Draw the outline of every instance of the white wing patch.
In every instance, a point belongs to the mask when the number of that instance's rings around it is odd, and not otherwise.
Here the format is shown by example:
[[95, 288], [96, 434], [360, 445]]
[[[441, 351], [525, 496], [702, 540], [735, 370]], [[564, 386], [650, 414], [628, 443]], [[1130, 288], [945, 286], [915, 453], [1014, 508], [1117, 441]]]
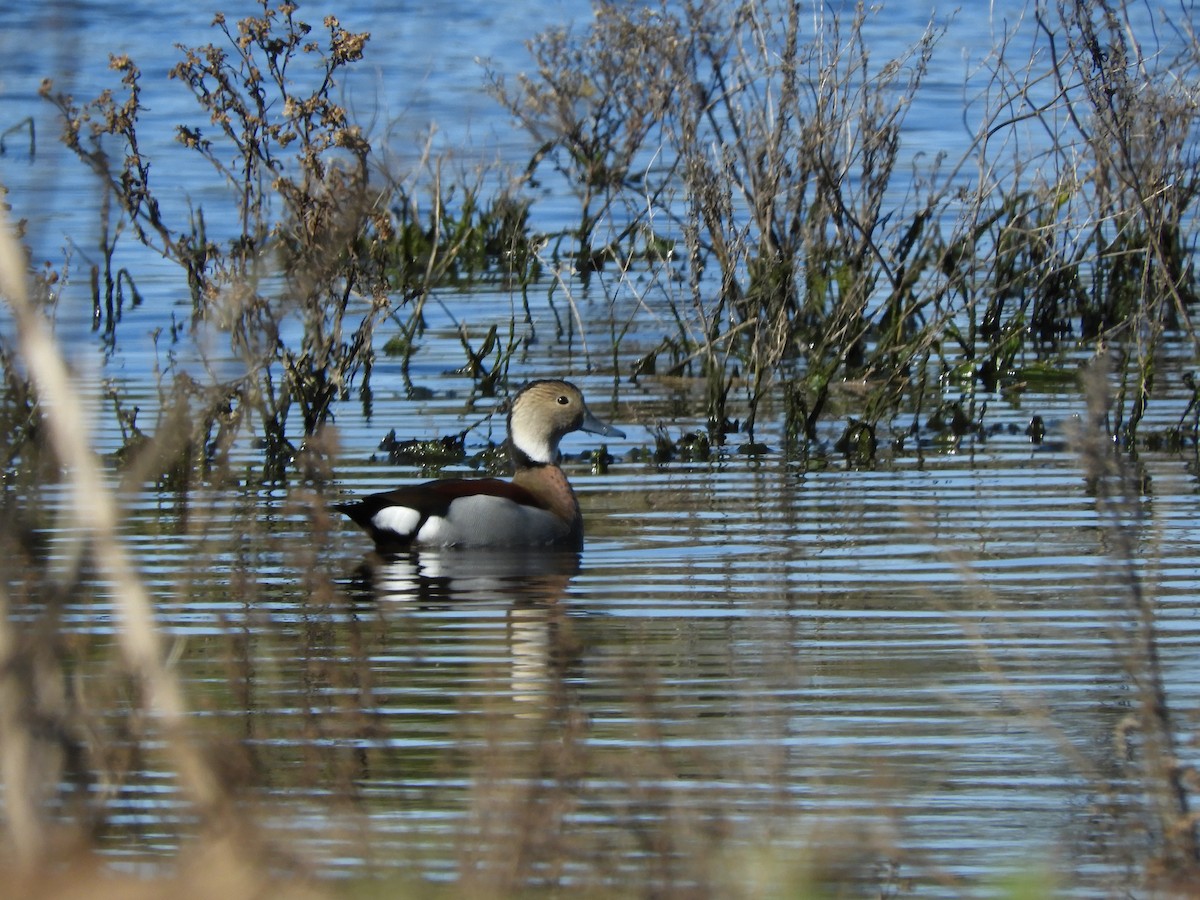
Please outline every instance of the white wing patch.
[[417, 510], [400, 506], [389, 506], [380, 510], [373, 516], [371, 521], [373, 526], [382, 531], [389, 531], [402, 536], [410, 536], [421, 520], [421, 515]]
[[[417, 541], [424, 544], [439, 545], [454, 544], [457, 540], [457, 533], [446, 518], [431, 516], [426, 521], [416, 536]], [[450, 508], [453, 510], [453, 503]], [[458, 499], [454, 503], [459, 503]]]

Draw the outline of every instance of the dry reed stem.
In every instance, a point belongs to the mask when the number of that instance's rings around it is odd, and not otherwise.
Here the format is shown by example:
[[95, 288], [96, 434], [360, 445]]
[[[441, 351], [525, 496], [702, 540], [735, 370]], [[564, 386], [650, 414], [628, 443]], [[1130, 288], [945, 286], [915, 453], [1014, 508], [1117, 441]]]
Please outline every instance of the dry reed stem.
[[[24, 714], [26, 689], [22, 684], [16, 669], [19, 643], [10, 626], [8, 594], [0, 587], [0, 778], [4, 786], [4, 811], [8, 830], [18, 864], [23, 867], [33, 865], [45, 852], [45, 825], [35, 795], [34, 759], [36, 744]], [[0, 205], [0, 296], [15, 296], [28, 305], [24, 281], [25, 262], [19, 246], [8, 228], [4, 208]], [[6, 193], [0, 185], [0, 198]]]
[[[118, 640], [126, 664], [146, 688], [147, 706], [161, 724], [182, 788], [205, 820], [222, 807], [226, 793], [186, 731], [187, 709], [179, 682], [165, 662], [162, 637], [156, 624], [153, 604], [118, 534], [119, 512], [113, 493], [107, 488], [99, 459], [89, 444], [89, 434], [79, 392], [39, 310], [32, 304], [26, 284], [24, 256], [0, 209], [0, 292], [7, 300], [16, 322], [20, 352], [37, 388], [40, 409], [52, 445], [72, 489], [69, 510], [81, 532], [89, 538], [96, 568], [109, 579], [113, 603], [119, 618]], [[13, 839], [26, 864], [34, 862], [41, 845], [36, 832], [37, 815], [26, 790], [17, 795], [8, 791], [9, 824]], [[4, 771], [5, 779], [22, 777], [20, 736], [5, 733]], [[12, 647], [13, 635], [0, 630], [0, 656]], [[6, 692], [13, 686], [6, 681]], [[21, 799], [12, 807], [15, 796]]]
[[[34, 772], [37, 747], [25, 716], [24, 687], [15, 670], [18, 643], [10, 626], [8, 594], [0, 587], [0, 781], [4, 786], [4, 810], [9, 834], [20, 865], [31, 864], [43, 856], [46, 842], [45, 826], [37, 800], [36, 791], [38, 780]], [[6, 261], [0, 249], [0, 270]]]
[[[1200, 853], [1185, 766], [1181, 764], [1159, 648], [1156, 600], [1144, 590], [1137, 569], [1138, 560], [1137, 531], [1144, 525], [1137, 481], [1128, 470], [1123, 456], [1115, 449], [1105, 425], [1110, 419], [1113, 405], [1107, 380], [1107, 364], [1103, 359], [1090, 367], [1083, 377], [1089, 411], [1080, 436], [1080, 452], [1084, 470], [1094, 487], [1094, 502], [1103, 532], [1112, 549], [1113, 563], [1127, 590], [1125, 628], [1114, 635], [1115, 650], [1136, 692], [1137, 703], [1128, 720], [1141, 739], [1141, 769], [1152, 814], [1159, 833], [1158, 859], [1154, 861], [1170, 875], [1194, 875], [1200, 867]], [[1125, 739], [1120, 733], [1113, 738], [1118, 745]]]

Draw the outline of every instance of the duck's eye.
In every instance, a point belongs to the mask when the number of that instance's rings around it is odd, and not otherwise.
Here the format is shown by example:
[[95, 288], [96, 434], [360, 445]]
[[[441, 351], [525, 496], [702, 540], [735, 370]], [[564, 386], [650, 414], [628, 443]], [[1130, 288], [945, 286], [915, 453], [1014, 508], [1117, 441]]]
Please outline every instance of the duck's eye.
[[570, 401], [569, 397], [565, 395], [560, 395], [556, 398], [556, 402], [560, 405], [569, 405]]

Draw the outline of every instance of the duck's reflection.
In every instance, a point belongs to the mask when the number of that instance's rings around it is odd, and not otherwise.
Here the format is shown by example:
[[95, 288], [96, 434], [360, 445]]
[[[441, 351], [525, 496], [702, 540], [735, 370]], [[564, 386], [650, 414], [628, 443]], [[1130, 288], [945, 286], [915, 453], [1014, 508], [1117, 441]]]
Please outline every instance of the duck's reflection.
[[376, 601], [433, 604], [504, 600], [528, 603], [554, 604], [562, 598], [572, 577], [579, 571], [580, 555], [574, 552], [484, 549], [435, 549], [394, 556], [372, 555], [360, 570]]
[[511, 698], [518, 703], [516, 715], [544, 715], [547, 698], [560, 695], [566, 673], [578, 662], [582, 651], [562, 602], [570, 582], [580, 569], [580, 554], [572, 552], [443, 549], [386, 557], [373, 555], [360, 567], [358, 585], [385, 614], [402, 610], [419, 611], [478, 608], [481, 616], [501, 603], [504, 611], [505, 637], [509, 653]]

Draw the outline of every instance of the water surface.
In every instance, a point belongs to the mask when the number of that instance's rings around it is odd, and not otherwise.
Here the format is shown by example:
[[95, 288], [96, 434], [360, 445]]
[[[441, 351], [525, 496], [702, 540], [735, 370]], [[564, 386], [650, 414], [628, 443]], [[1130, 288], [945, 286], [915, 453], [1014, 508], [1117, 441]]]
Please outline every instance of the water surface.
[[[1137, 698], [1126, 655], [1132, 584], [1157, 601], [1160, 652], [1182, 739], [1190, 736], [1199, 693], [1200, 625], [1197, 621], [1196, 453], [1144, 452], [1131, 466], [1140, 491], [1122, 515], [1136, 551], [1130, 561], [1113, 552], [1120, 531], [1098, 506], [1074, 441], [1085, 406], [1074, 386], [964, 397], [989, 406], [987, 431], [956, 440], [898, 419], [876, 466], [858, 468], [833, 449], [841, 421], [831, 421], [812, 458], [786, 454], [781, 410], [769, 406], [755, 436], [767, 452], [738, 453], [739, 435], [713, 461], [654, 460], [655, 438], [705, 430], [700, 380], [612, 375], [608, 351], [555, 332], [559, 308], [534, 298], [536, 340], [513, 363], [512, 380], [562, 373], [584, 386], [593, 409], [629, 435], [606, 446], [614, 461], [602, 475], [583, 457], [595, 440], [576, 434], [564, 446], [587, 522], [587, 547], [579, 557], [440, 552], [376, 564], [362, 535], [327, 511], [332, 500], [430, 477], [430, 472], [388, 461], [380, 440], [452, 434], [478, 422], [466, 441], [472, 451], [503, 437], [503, 419], [462, 374], [457, 328], [507, 320], [520, 301], [492, 288], [429, 309], [429, 326], [411, 370], [418, 394], [404, 391], [396, 360], [379, 359], [369, 411], [356, 397], [338, 406], [333, 470], [325, 483], [263, 484], [253, 445], [238, 448], [231, 471], [182, 493], [147, 485], [128, 494], [124, 535], [151, 589], [197, 724], [251, 809], [299, 862], [321, 876], [402, 876], [481, 883], [756, 896], [817, 877], [907, 896], [986, 895], [1001, 877], [1047, 868], [1076, 896], [1118, 891], [1137, 858], [1141, 824], [1135, 768], [1114, 748]], [[28, 218], [35, 257], [54, 257], [68, 237], [81, 272], [94, 234], [95, 186], [47, 142], [55, 129], [33, 96], [46, 73], [79, 91], [103, 78], [106, 50], [134, 52], [148, 72], [174, 63], [171, 43], [209, 40], [210, 11], [174, 4], [50, 3], [0, 10], [0, 125], [30, 113], [39, 122], [36, 160], [10, 148], [1, 170], [16, 214]], [[515, 71], [528, 64], [520, 43], [543, 25], [587, 16], [587, 4], [545, 1], [512, 16], [505, 6], [346, 3], [337, 12], [349, 29], [370, 28], [373, 82], [354, 85], [354, 103], [378, 104], [377, 130], [410, 136], [437, 120], [441, 139], [469, 154], [492, 139], [517, 160], [529, 149], [480, 90], [480, 55]], [[93, 405], [99, 449], [112, 453], [123, 441], [98, 381], [111, 378], [154, 421], [153, 370], [163, 351], [146, 337], [186, 301], [175, 273], [146, 264], [143, 308], [127, 310], [115, 347], [90, 334], [85, 278], [61, 298], [59, 328]], [[104, 853], [130, 869], [169, 861], [186, 831], [186, 812], [165, 764], [152, 755], [138, 761], [105, 803]], [[59, 625], [81, 653], [78, 676], [101, 710], [114, 709], [114, 613], [101, 585], [86, 582], [64, 605]], [[912, 114], [913, 135], [942, 141], [945, 121], [962, 119], [961, 57], [943, 52], [929, 109]], [[637, 312], [636, 299], [596, 284], [575, 287], [590, 336]], [[1180, 378], [1190, 356], [1179, 347], [1161, 376], [1170, 385], [1142, 427], [1162, 430], [1178, 422], [1190, 396]], [[69, 565], [79, 536], [54, 525], [68, 495], [44, 488], [47, 557]], [[663, 338], [663, 322], [643, 318], [623, 345], [619, 372]], [[165, 128], [185, 113], [162, 92], [148, 104]], [[948, 45], [965, 46], [978, 11], [961, 11]], [[1025, 431], [1033, 414], [1049, 422], [1048, 440], [1035, 445]], [[418, 145], [397, 138], [400, 159]]]

